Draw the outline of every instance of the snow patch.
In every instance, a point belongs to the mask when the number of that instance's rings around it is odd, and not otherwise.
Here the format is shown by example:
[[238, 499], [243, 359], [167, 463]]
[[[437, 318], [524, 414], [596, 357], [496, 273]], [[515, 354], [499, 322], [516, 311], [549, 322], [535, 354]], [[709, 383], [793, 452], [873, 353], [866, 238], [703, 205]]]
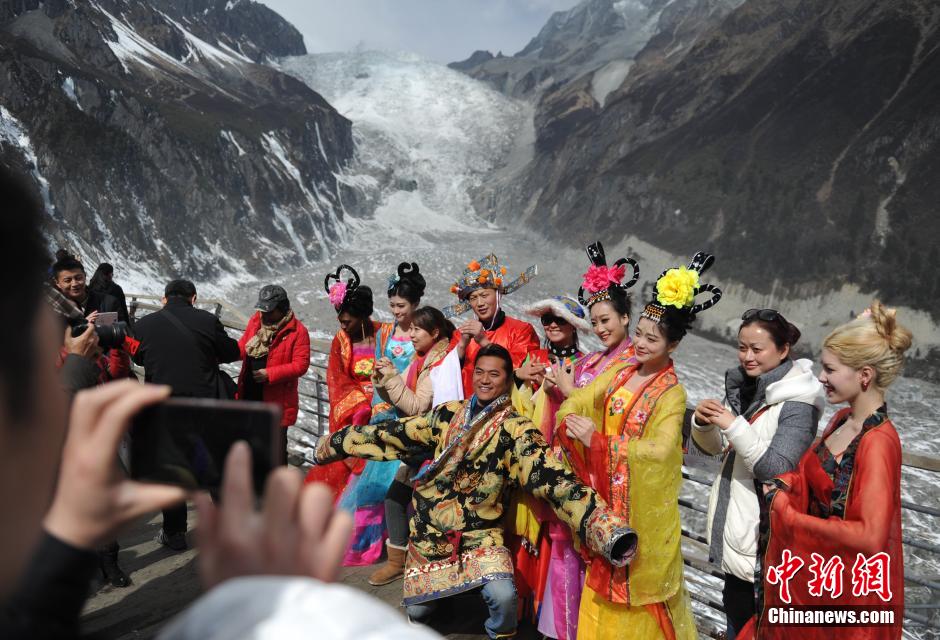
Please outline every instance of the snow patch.
[[294, 229], [293, 224], [288, 214], [277, 205], [273, 203], [272, 208], [276, 219], [292, 242], [298, 255], [302, 257], [305, 262], [309, 261], [308, 256], [301, 240]]
[[158, 11], [166, 20], [180, 31], [186, 40], [187, 44], [190, 48], [190, 52], [187, 59], [194, 55], [208, 62], [213, 62], [222, 65], [235, 66], [244, 64], [246, 62], [250, 63], [251, 61], [243, 55], [235, 53], [230, 54], [201, 39], [189, 31], [182, 25], [163, 13]]
[[220, 133], [220, 137], [234, 146], [238, 153], [239, 157], [246, 155], [245, 151], [242, 148], [238, 143], [234, 136], [230, 131], [226, 130], [222, 130]]
[[17, 119], [4, 107], [0, 104], [0, 139], [20, 149], [25, 159], [30, 163], [32, 175], [39, 185], [42, 198], [46, 212], [51, 216], [55, 216], [55, 207], [52, 201], [48, 182], [39, 170], [39, 163], [30, 139], [23, 124]]
[[328, 163], [328, 159], [322, 140], [318, 122], [315, 122], [315, 130], [317, 138], [319, 150], [324, 161]]
[[634, 63], [634, 60], [616, 60], [610, 62], [594, 73], [591, 82], [591, 94], [602, 108], [608, 95], [620, 87], [627, 76]]
[[127, 63], [135, 63], [156, 71], [161, 70], [164, 65], [184, 72], [191, 73], [187, 67], [137, 33], [128, 25], [108, 12], [99, 5], [93, 4], [96, 8], [109, 19], [117, 41], [104, 40], [121, 64], [126, 74], [132, 73]]
[[62, 81], [61, 87], [63, 92], [70, 101], [74, 103], [77, 108], [81, 111], [83, 110], [75, 90], [75, 86], [73, 78], [68, 76]]

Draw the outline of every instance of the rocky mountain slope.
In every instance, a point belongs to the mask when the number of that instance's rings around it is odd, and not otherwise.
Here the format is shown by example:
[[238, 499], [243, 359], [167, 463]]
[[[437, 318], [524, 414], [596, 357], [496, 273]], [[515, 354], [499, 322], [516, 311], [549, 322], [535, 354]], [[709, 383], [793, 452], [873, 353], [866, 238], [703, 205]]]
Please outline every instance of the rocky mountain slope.
[[515, 97], [536, 99], [545, 91], [551, 92], [570, 84], [585, 85], [598, 102], [602, 103], [607, 93], [621, 84], [637, 55], [655, 38], [660, 40], [660, 46], [673, 55], [685, 50], [696, 34], [725, 15], [743, 0], [585, 0], [569, 10], [554, 13], [539, 33], [519, 52], [511, 57], [479, 50], [463, 61], [451, 63], [450, 67], [488, 83], [499, 91]]
[[558, 241], [577, 245], [597, 238], [634, 238], [678, 256], [706, 247], [720, 256], [715, 273], [731, 286], [744, 288], [740, 299], [765, 303], [816, 299], [821, 332], [861, 301], [877, 295], [889, 303], [923, 311], [920, 355], [938, 343], [936, 320], [940, 315], [940, 280], [933, 271], [940, 254], [940, 220], [935, 213], [940, 197], [940, 5], [930, 0], [835, 0], [823, 4], [809, 0], [750, 0], [689, 38], [686, 50], [671, 54], [670, 33], [651, 36], [620, 83], [601, 100], [593, 99], [586, 77], [553, 84], [536, 96], [534, 143], [527, 163], [479, 195], [477, 203], [492, 216], [532, 227]]
[[[337, 177], [353, 154], [352, 125], [307, 85], [262, 63], [280, 56], [306, 53], [301, 35], [270, 9], [250, 0], [108, 0], [73, 2], [66, 0], [3, 0], [0, 4], [0, 162], [32, 175], [47, 204], [52, 242], [67, 245], [93, 259], [133, 260], [141, 273], [179, 273], [197, 277], [237, 276], [322, 257], [343, 234], [344, 190]], [[346, 205], [353, 205], [355, 193], [347, 190]]]

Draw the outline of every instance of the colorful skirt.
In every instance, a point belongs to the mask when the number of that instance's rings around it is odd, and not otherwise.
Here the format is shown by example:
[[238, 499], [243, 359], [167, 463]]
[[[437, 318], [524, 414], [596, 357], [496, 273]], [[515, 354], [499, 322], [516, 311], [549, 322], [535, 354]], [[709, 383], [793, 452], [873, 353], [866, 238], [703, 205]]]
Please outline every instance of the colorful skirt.
[[585, 565], [573, 544], [570, 529], [561, 522], [552, 521], [547, 524], [551, 547], [547, 581], [538, 620], [538, 631], [547, 637], [559, 640], [575, 640], [577, 634], [580, 604], [585, 577]]
[[386, 494], [401, 463], [397, 460], [384, 462], [374, 461], [367, 462], [361, 474], [352, 478], [341, 495], [338, 506], [354, 515], [354, 531], [343, 562], [344, 566], [359, 566], [372, 564], [378, 561], [381, 556], [387, 536], [384, 502]]
[[625, 638], [640, 640], [696, 640], [698, 636], [692, 612], [690, 599], [684, 585], [667, 601], [648, 605], [632, 606], [610, 602], [594, 591], [586, 583], [581, 597], [580, 614], [577, 632], [577, 640], [621, 640]]

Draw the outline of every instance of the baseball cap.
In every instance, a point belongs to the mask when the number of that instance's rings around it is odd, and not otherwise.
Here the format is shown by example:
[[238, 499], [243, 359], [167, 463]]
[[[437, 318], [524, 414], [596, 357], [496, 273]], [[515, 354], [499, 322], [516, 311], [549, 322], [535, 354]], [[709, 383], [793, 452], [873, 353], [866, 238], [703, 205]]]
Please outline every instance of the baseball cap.
[[287, 292], [281, 286], [275, 285], [266, 285], [260, 290], [255, 307], [258, 311], [269, 312], [273, 310], [281, 303], [288, 300]]

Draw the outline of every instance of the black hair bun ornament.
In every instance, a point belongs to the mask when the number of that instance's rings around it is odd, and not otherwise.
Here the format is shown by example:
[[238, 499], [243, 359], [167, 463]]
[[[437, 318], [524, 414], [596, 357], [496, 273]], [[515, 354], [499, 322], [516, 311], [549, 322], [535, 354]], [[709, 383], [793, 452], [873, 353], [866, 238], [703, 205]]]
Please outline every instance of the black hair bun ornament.
[[[324, 279], [324, 288], [328, 295], [330, 303], [334, 306], [334, 309], [339, 310], [346, 298], [354, 291], [359, 288], [361, 280], [357, 272], [349, 265], [342, 264], [337, 267], [336, 272], [328, 273]], [[348, 272], [351, 276], [344, 281], [343, 278], [343, 272]]]
[[[638, 263], [633, 258], [621, 258], [616, 261], [613, 266], [607, 267], [606, 258], [602, 244], [598, 241], [586, 246], [586, 252], [591, 262], [591, 266], [583, 276], [582, 283], [578, 291], [578, 301], [584, 306], [589, 308], [600, 301], [610, 300], [609, 290], [615, 287], [624, 291], [635, 285], [638, 281], [640, 272]], [[632, 275], [629, 281], [623, 282], [626, 275], [626, 265], [631, 265]]]

